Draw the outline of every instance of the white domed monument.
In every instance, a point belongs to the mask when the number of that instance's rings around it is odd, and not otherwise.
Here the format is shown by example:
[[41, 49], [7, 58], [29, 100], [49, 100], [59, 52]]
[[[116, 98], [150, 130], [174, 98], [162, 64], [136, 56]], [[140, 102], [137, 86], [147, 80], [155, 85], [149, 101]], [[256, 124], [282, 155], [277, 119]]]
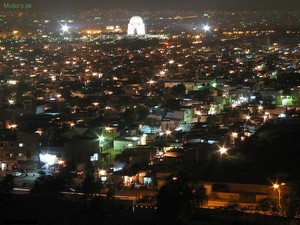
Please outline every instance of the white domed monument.
[[144, 22], [142, 18], [138, 16], [133, 16], [130, 20], [128, 26], [127, 35], [132, 36], [142, 36], [146, 35], [145, 23]]

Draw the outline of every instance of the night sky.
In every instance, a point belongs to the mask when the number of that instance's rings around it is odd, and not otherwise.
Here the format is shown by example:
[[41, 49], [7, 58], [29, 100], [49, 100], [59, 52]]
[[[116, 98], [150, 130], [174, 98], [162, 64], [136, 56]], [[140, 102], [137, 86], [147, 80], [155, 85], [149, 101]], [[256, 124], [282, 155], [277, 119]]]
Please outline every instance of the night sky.
[[3, 2], [18, 3], [31, 3], [34, 9], [55, 10], [60, 10], [68, 8], [73, 10], [80, 9], [94, 8], [115, 9], [136, 9], [140, 10], [159, 9], [177, 9], [214, 10], [247, 10], [245, 9], [266, 10], [268, 9], [273, 10], [300, 10], [300, 0], [0, 0], [3, 6]]

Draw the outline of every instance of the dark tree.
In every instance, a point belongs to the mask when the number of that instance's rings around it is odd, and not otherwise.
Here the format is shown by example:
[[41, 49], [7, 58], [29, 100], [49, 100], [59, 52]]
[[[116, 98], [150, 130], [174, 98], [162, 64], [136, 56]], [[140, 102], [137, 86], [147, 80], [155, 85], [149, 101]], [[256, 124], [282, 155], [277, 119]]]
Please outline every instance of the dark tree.
[[186, 92], [186, 88], [184, 84], [179, 84], [175, 86], [173, 86], [171, 90], [173, 95], [178, 96], [183, 96]]
[[123, 114], [123, 117], [126, 122], [127, 126], [133, 126], [139, 124], [137, 123], [142, 123], [147, 117], [149, 115], [149, 111], [147, 108], [139, 106], [135, 106], [137, 107], [130, 108], [126, 110]]
[[34, 183], [30, 193], [38, 195], [55, 197], [56, 198], [61, 196], [61, 192], [65, 190], [66, 185], [66, 181], [64, 177], [62, 176], [58, 176], [54, 177], [50, 175], [43, 175], [45, 176], [38, 177]]
[[93, 173], [89, 171], [86, 175], [85, 178], [81, 184], [79, 191], [84, 193], [86, 196], [90, 196], [97, 192], [100, 192], [101, 188], [100, 183], [98, 183], [95, 181]]
[[282, 202], [283, 212], [286, 216], [290, 218], [295, 218], [293, 217], [298, 216], [299, 218], [300, 212], [300, 184], [298, 183], [294, 185], [294, 186], [290, 192], [290, 193], [284, 196], [283, 195]]
[[169, 110], [179, 110], [180, 108], [180, 100], [179, 100], [175, 98], [170, 97], [166, 99], [165, 99], [162, 104], [162, 106], [168, 109]]
[[175, 177], [170, 177], [164, 186], [162, 186], [158, 193], [157, 200], [157, 205], [159, 213], [163, 220], [166, 222], [175, 224], [178, 223], [180, 224], [185, 223], [190, 220], [194, 207], [198, 207], [200, 203], [205, 201], [205, 191], [199, 186], [191, 185], [190, 180], [186, 174], [182, 173]]
[[146, 118], [144, 121], [144, 125], [148, 125], [150, 127], [151, 131], [152, 132], [153, 132], [155, 127], [159, 127], [161, 125], [161, 121], [157, 119], [153, 118]]
[[0, 192], [4, 192], [7, 193], [13, 190], [14, 186], [14, 176], [10, 174], [9, 174], [7, 175], [6, 175], [2, 182], [0, 184]]

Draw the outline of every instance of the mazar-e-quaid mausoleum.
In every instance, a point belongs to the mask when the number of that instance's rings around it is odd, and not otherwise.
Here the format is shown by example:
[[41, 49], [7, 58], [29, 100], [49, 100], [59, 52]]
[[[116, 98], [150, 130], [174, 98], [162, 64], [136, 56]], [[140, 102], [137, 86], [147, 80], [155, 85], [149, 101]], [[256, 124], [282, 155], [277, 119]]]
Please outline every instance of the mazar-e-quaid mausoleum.
[[145, 24], [142, 18], [138, 16], [133, 16], [130, 20], [128, 26], [127, 35], [132, 36], [141, 36], [146, 35], [146, 33]]

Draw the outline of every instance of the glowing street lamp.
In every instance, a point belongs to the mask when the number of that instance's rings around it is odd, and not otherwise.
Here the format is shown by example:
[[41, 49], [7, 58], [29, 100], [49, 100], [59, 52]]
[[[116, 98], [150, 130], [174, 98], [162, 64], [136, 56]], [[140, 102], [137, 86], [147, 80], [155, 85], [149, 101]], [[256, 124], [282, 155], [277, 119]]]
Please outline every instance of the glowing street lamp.
[[65, 162], [62, 160], [60, 160], [57, 162], [59, 165], [63, 165]]
[[151, 79], [152, 80], [150, 80], [147, 82], [151, 85], [155, 83], [155, 81]]
[[8, 100], [9, 104], [10, 105], [14, 105], [15, 103], [15, 101], [13, 100]]
[[11, 124], [10, 126], [10, 130], [11, 129], [13, 130], [17, 128], [17, 124]]
[[98, 137], [99, 144], [103, 142], [105, 140], [105, 136], [104, 138], [102, 135]]
[[220, 147], [219, 151], [221, 155], [226, 154], [228, 150], [228, 148], [226, 148], [223, 146], [221, 147]]
[[43, 132], [41, 130], [37, 130], [37, 131], [34, 132], [38, 134], [41, 136]]
[[206, 25], [204, 25], [203, 28], [204, 32], [208, 32], [210, 30], [210, 26]]
[[230, 135], [230, 143], [234, 145], [236, 144], [236, 141], [238, 137], [238, 133], [236, 132], [232, 132]]
[[64, 25], [61, 25], [61, 29], [63, 33], [69, 32], [70, 27], [66, 24], [62, 24]]
[[274, 183], [273, 186], [274, 190], [278, 190], [278, 202], [279, 210], [281, 210], [281, 188], [280, 187], [285, 185], [285, 183], [277, 184], [279, 183]]
[[160, 76], [164, 76], [165, 75], [165, 71], [160, 71], [159, 74]]
[[238, 133], [236, 132], [232, 132], [232, 136], [233, 138], [237, 138], [238, 137]]
[[281, 118], [281, 119], [286, 117], [286, 114], [282, 113], [280, 113], [278, 117]]

